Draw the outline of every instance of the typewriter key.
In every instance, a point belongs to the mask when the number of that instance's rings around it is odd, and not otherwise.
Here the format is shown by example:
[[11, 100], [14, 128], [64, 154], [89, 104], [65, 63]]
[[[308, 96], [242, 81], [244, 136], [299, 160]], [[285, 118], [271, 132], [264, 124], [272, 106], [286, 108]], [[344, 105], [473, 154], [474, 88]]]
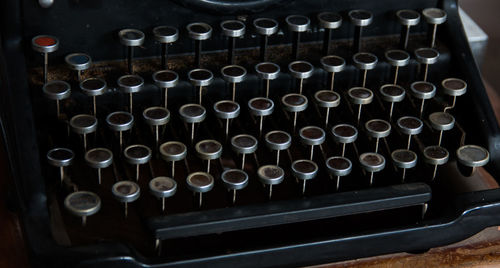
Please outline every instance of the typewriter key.
[[140, 196], [140, 189], [139, 185], [134, 182], [130, 181], [120, 181], [115, 183], [112, 187], [112, 192], [115, 198], [120, 202], [124, 203], [124, 215], [126, 219], [128, 215], [128, 203], [130, 203], [136, 201]]
[[97, 194], [87, 191], [78, 191], [70, 194], [65, 198], [64, 203], [65, 208], [73, 215], [78, 216], [82, 218], [82, 226], [86, 226], [87, 217], [96, 214], [100, 210], [101, 206], [101, 200]]
[[429, 115], [429, 120], [431, 125], [433, 129], [440, 131], [438, 143], [438, 146], [442, 145], [441, 144], [442, 139], [443, 131], [445, 131], [453, 129], [455, 123], [455, 119], [451, 114], [444, 112], [435, 112]]
[[233, 103], [235, 101], [236, 91], [236, 84], [241, 82], [244, 80], [247, 73], [246, 69], [244, 67], [237, 65], [228, 65], [230, 66], [226, 66], [221, 69], [222, 77], [225, 81], [232, 84], [232, 99]]
[[399, 128], [402, 133], [408, 135], [407, 150], [411, 149], [410, 148], [411, 140], [412, 135], [417, 135], [421, 133], [423, 128], [423, 122], [419, 119], [415, 117], [409, 116], [405, 116], [403, 117], [402, 117], [397, 120], [397, 124]]
[[239, 116], [240, 112], [240, 108], [239, 104], [233, 101], [224, 100], [218, 102], [214, 104], [213, 108], [215, 112], [216, 117], [221, 119], [225, 119], [225, 134], [227, 138], [229, 131], [229, 123], [230, 119], [233, 119]]
[[71, 54], [70, 54], [65, 57], [65, 61], [69, 68], [77, 71], [78, 82], [82, 82], [81, 72], [90, 68], [92, 61], [90, 56], [84, 53], [73, 53]]
[[310, 21], [308, 17], [301, 15], [291, 15], [286, 17], [286, 21], [289, 31], [293, 32], [292, 55], [292, 59], [296, 60], [297, 58], [298, 60], [299, 53], [300, 35], [302, 32], [306, 32], [310, 27]]
[[406, 169], [415, 167], [417, 163], [417, 155], [413, 151], [405, 149], [397, 149], [391, 153], [391, 157], [395, 165], [403, 170], [402, 175], [402, 182], [404, 182], [406, 173]]
[[471, 168], [470, 173], [466, 175], [472, 175], [475, 171], [475, 167], [480, 167], [486, 165], [489, 161], [489, 152], [485, 148], [475, 145], [464, 145], [457, 149], [456, 153], [458, 162], [463, 165]]
[[242, 134], [235, 136], [231, 139], [231, 143], [233, 151], [239, 154], [242, 154], [242, 162], [241, 169], [244, 170], [245, 164], [245, 155], [254, 153], [257, 149], [258, 143], [257, 139], [250, 135], [246, 134]]
[[128, 93], [129, 95], [129, 107], [130, 113], [133, 113], [133, 93], [136, 93], [142, 90], [144, 86], [144, 82], [143, 78], [137, 75], [125, 75], [123, 76], [122, 76], [118, 79], [117, 83], [120, 89], [123, 93]]
[[149, 183], [149, 189], [151, 194], [156, 197], [161, 199], [162, 207], [162, 211], [165, 211], [165, 199], [172, 196], [176, 193], [177, 189], [177, 185], [176, 181], [171, 178], [162, 176], [160, 176], [152, 179]]
[[377, 63], [378, 63], [378, 59], [374, 54], [370, 53], [360, 52], [362, 53], [356, 53], [353, 57], [353, 62], [355, 67], [361, 70], [363, 70], [363, 78], [362, 87], [365, 87], [366, 83], [367, 74], [368, 70], [371, 70], [375, 68]]
[[296, 160], [291, 164], [292, 173], [296, 179], [301, 180], [302, 180], [302, 194], [306, 193], [305, 192], [306, 186], [306, 181], [312, 179], [316, 177], [318, 171], [318, 167], [316, 163], [310, 160]]
[[264, 116], [267, 116], [272, 114], [274, 110], [274, 103], [271, 99], [259, 97], [252, 99], [248, 101], [248, 106], [251, 114], [255, 116], [259, 116], [260, 120], [259, 121], [259, 137], [262, 133], [263, 123], [263, 121]]
[[195, 64], [198, 69], [201, 65], [201, 59], [202, 45], [201, 41], [209, 39], [212, 35], [212, 27], [206, 23], [198, 22], [194, 23], [188, 24], [186, 28], [188, 32], [189, 37], [195, 41]]
[[87, 134], [92, 133], [96, 131], [98, 122], [95, 116], [84, 114], [79, 114], [81, 115], [76, 115], [72, 117], [69, 123], [71, 128], [75, 133], [83, 135], [83, 140], [84, 150], [87, 151]]
[[436, 87], [431, 83], [423, 81], [416, 81], [418, 82], [413, 82], [410, 86], [411, 91], [414, 97], [415, 97], [422, 100], [420, 110], [420, 116], [421, 118], [423, 113], [424, 107], [424, 103], [426, 99], [430, 99], [434, 97], [436, 93]]
[[272, 195], [272, 186], [280, 184], [284, 179], [284, 175], [285, 175], [284, 171], [281, 167], [272, 165], [270, 165], [260, 166], [257, 172], [260, 182], [264, 184], [265, 185], [269, 185], [269, 193], [268, 198], [271, 199]]
[[442, 165], [448, 162], [449, 158], [449, 153], [446, 148], [438, 146], [428, 146], [423, 150], [424, 162], [425, 162], [429, 164], [434, 165], [434, 169], [432, 179], [433, 181], [436, 176], [437, 170], [438, 165]]
[[57, 167], [59, 167], [60, 173], [60, 178], [61, 184], [64, 179], [65, 176], [64, 171], [64, 167], [67, 166], [71, 165], [73, 163], [74, 155], [73, 151], [69, 149], [65, 148], [55, 148], [48, 151], [47, 156], [47, 160], [50, 165]]
[[123, 145], [123, 131], [125, 131], [129, 130], [133, 127], [134, 121], [134, 116], [130, 113], [121, 111], [117, 111], [110, 114], [106, 117], [106, 121], [108, 125], [111, 130], [119, 132], [119, 138], [120, 152], [122, 151]]
[[136, 169], [136, 170], [135, 178], [137, 182], [139, 180], [140, 170], [140, 165], [148, 163], [151, 158], [152, 154], [151, 149], [148, 147], [144, 145], [137, 144], [135, 145], [131, 145], [126, 148], [125, 149], [123, 153], [124, 153], [125, 161], [131, 165], [135, 165]]
[[318, 127], [314, 126], [308, 126], [299, 130], [299, 134], [301, 141], [304, 145], [309, 145], [311, 146], [310, 153], [310, 160], [313, 160], [313, 156], [314, 148], [315, 145], [320, 145], [325, 141], [326, 137], [324, 130]]
[[177, 41], [179, 36], [178, 29], [174, 27], [168, 26], [158, 26], [153, 29], [153, 33], [155, 37], [155, 40], [161, 44], [161, 68], [164, 70], [168, 69], [167, 58], [168, 60], [168, 45]]
[[255, 66], [255, 70], [257, 74], [258, 77], [264, 80], [265, 80], [266, 88], [266, 98], [269, 98], [269, 91], [270, 85], [269, 87], [270, 80], [273, 80], [277, 78], [279, 74], [280, 70], [280, 68], [277, 64], [269, 62], [263, 62], [256, 65]]
[[57, 109], [56, 110], [58, 120], [60, 117], [60, 100], [66, 99], [66, 98], [70, 97], [71, 93], [71, 88], [70, 86], [67, 82], [56, 80], [52, 81], [51, 81], [44, 84], [42, 90], [44, 94], [47, 98], [52, 100], [56, 100], [56, 105]]
[[195, 195], [197, 193], [199, 194], [199, 198], [198, 207], [202, 207], [202, 194], [208, 192], [213, 189], [214, 184], [214, 180], [213, 176], [208, 173], [202, 172], [195, 172], [190, 174], [189, 174], [186, 180], [188, 189], [192, 191]]
[[275, 34], [278, 30], [278, 22], [273, 19], [265, 18], [258, 18], [253, 21], [253, 23], [255, 30], [260, 36], [260, 59], [261, 61], [265, 61], [267, 57], [266, 56], [267, 45], [268, 39], [269, 36]]
[[201, 106], [202, 102], [202, 95], [203, 87], [206, 86], [210, 85], [213, 81], [214, 77], [211, 71], [210, 71], [206, 69], [195, 69], [188, 72], [188, 78], [190, 81], [194, 86], [199, 88], [199, 103]]
[[185, 159], [185, 158], [187, 154], [187, 150], [186, 146], [182, 143], [177, 141], [170, 141], [162, 144], [159, 149], [162, 159], [163, 159], [168, 162], [172, 162], [172, 170], [171, 177], [175, 179], [175, 162], [181, 160]]
[[135, 29], [124, 29], [120, 31], [119, 31], [118, 35], [120, 39], [120, 43], [125, 46], [127, 47], [127, 60], [128, 70], [129, 74], [133, 74], [133, 51], [134, 47], [141, 46], [143, 45], [145, 38], [145, 36], [143, 32]]
[[85, 157], [86, 164], [92, 168], [97, 169], [98, 179], [98, 183], [101, 184], [101, 169], [109, 167], [113, 162], [113, 153], [109, 150], [105, 148], [95, 148], [86, 152]]
[[357, 120], [358, 125], [360, 121], [362, 105], [369, 104], [372, 102], [373, 98], [373, 92], [369, 89], [362, 87], [355, 87], [348, 90], [348, 94], [352, 103], [358, 105], [359, 107], [358, 109]]
[[223, 21], [220, 25], [223, 34], [228, 37], [228, 64], [234, 64], [234, 53], [236, 41], [236, 38], [242, 38], [245, 33], [246, 27], [244, 23], [238, 20], [225, 20], [227, 21]]
[[245, 171], [237, 169], [228, 169], [230, 170], [226, 170], [221, 174], [221, 178], [222, 180], [224, 185], [228, 191], [232, 191], [233, 195], [232, 196], [232, 203], [234, 204], [236, 200], [236, 191], [245, 188], [248, 184], [248, 175]]
[[40, 36], [35, 36], [32, 40], [32, 49], [43, 54], [44, 56], [43, 77], [44, 81], [43, 79], [44, 84], [47, 83], [48, 79], [48, 54], [53, 52], [57, 50], [59, 46], [59, 41], [56, 37], [47, 35], [38, 35]]
[[265, 135], [265, 139], [266, 145], [270, 150], [277, 150], [276, 165], [277, 167], [279, 165], [280, 155], [280, 151], [283, 150], [287, 150], [291, 145], [292, 141], [292, 137], [287, 133], [283, 131], [277, 130], [269, 132]]
[[93, 115], [96, 116], [96, 96], [103, 95], [107, 89], [107, 84], [105, 80], [100, 78], [88, 78], [84, 80], [79, 84], [81, 90], [88, 96], [91, 96], [92, 98]]
[[349, 175], [351, 173], [352, 169], [352, 163], [348, 158], [337, 156], [333, 157], [331, 157], [326, 160], [326, 166], [328, 170], [328, 171], [331, 175], [336, 176], [336, 188], [337, 192], [339, 190], [340, 182], [340, 177]]
[[340, 27], [342, 23], [342, 18], [339, 14], [331, 12], [323, 12], [319, 14], [318, 13], [317, 18], [319, 22], [319, 27], [324, 29], [325, 33], [324, 32], [323, 49], [323, 53], [324, 55], [328, 55], [330, 50], [331, 34], [332, 30]]
[[168, 98], [168, 88], [170, 88], [175, 87], [178, 83], [178, 75], [176, 72], [169, 70], [161, 70], [163, 71], [158, 71], [153, 74], [153, 80], [155, 84], [156, 85], [161, 88], [164, 89], [164, 106], [165, 110], [167, 108]]
[[156, 147], [158, 146], [159, 138], [160, 140], [159, 133], [159, 127], [162, 126], [166, 125], [170, 120], [170, 113], [168, 109], [161, 107], [149, 107], [143, 111], [143, 117], [146, 123], [151, 126], [154, 127], [155, 137]]
[[435, 8], [427, 8], [422, 11], [422, 13], [427, 23], [432, 25], [433, 28], [431, 36], [430, 48], [434, 47], [435, 43], [437, 28], [438, 25], [444, 23], [447, 19], [447, 15], [445, 11], [441, 9]]
[[443, 80], [441, 84], [443, 89], [444, 94], [448, 95], [453, 97], [453, 101], [451, 106], [446, 107], [444, 110], [446, 113], [446, 111], [454, 108], [456, 103], [456, 96], [460, 96], [465, 94], [467, 90], [467, 83], [464, 81], [460, 79], [456, 78], [448, 78]]
[[398, 80], [399, 68], [403, 67], [408, 65], [410, 60], [410, 56], [406, 51], [400, 50], [389, 50], [385, 52], [385, 57], [388, 63], [395, 68], [394, 75], [393, 84], [396, 85]]
[[341, 98], [339, 94], [333, 91], [325, 90], [320, 90], [322, 91], [317, 91], [314, 95], [315, 100], [319, 107], [321, 107], [326, 108], [325, 123], [325, 127], [328, 125], [330, 108], [333, 108], [339, 106]]
[[334, 87], [334, 85], [335, 73], [343, 71], [345, 68], [345, 60], [341, 57], [333, 55], [329, 56], [321, 57], [320, 62], [322, 66], [322, 67], [326, 72], [330, 73], [330, 90], [333, 91]]
[[281, 100], [285, 110], [289, 112], [293, 112], [294, 114], [293, 127], [293, 131], [295, 132], [297, 117], [298, 112], [304, 111], [307, 108], [308, 104], [308, 99], [304, 95], [291, 93], [284, 96], [283, 96]]
[[389, 102], [391, 103], [389, 115], [389, 118], [391, 121], [393, 112], [395, 102], [401, 102], [405, 97], [406, 93], [404, 88], [395, 84], [386, 84], [381, 87], [380, 90], [381, 97], [384, 101]]
[[367, 131], [368, 136], [373, 137], [371, 138], [376, 138], [375, 151], [376, 154], [378, 151], [379, 143], [379, 139], [382, 138], [388, 137], [391, 131], [391, 127], [390, 123], [384, 120], [380, 119], [372, 119], [365, 123], [365, 128]]
[[358, 132], [357, 130], [354, 126], [347, 124], [338, 124], [332, 128], [333, 140], [339, 143], [342, 143], [342, 152], [341, 156], [344, 157], [346, 144], [355, 142], [358, 136]]
[[212, 160], [220, 158], [222, 154], [222, 146], [218, 141], [214, 140], [202, 140], [195, 145], [195, 149], [198, 157], [203, 160], [207, 160], [207, 168], [206, 173], [210, 173], [210, 160]]
[[201, 123], [206, 117], [206, 111], [204, 107], [200, 105], [196, 104], [186, 104], [182, 106], [181, 106], [179, 110], [179, 114], [184, 122], [190, 124], [191, 124], [191, 141], [195, 140], [194, 139], [194, 124], [197, 123]]
[[360, 52], [361, 48], [362, 30], [363, 27], [368, 26], [372, 23], [373, 19], [373, 16], [371, 12], [364, 10], [353, 10], [348, 13], [351, 21], [351, 23], [355, 25], [354, 42], [354, 53], [356, 53]]
[[437, 50], [430, 48], [420, 48], [415, 50], [415, 55], [416, 59], [419, 63], [424, 65], [423, 82], [427, 81], [427, 78], [429, 65], [436, 63], [439, 57], [439, 53]]
[[370, 181], [369, 185], [372, 186], [373, 182], [373, 176], [375, 172], [379, 172], [385, 168], [385, 159], [381, 154], [369, 152], [370, 153], [365, 153], [361, 154], [359, 158], [360, 164], [364, 170], [370, 173]]
[[420, 21], [420, 14], [417, 12], [413, 10], [409, 10], [405, 9], [407, 10], [401, 10], [397, 11], [396, 16], [397, 16], [400, 23], [403, 27], [401, 29], [400, 48], [406, 50], [408, 43], [410, 32], [410, 27], [413, 26], [418, 25]]
[[314, 68], [313, 67], [309, 62], [305, 61], [295, 61], [291, 63], [288, 66], [289, 71], [294, 78], [299, 79], [299, 94], [302, 94], [303, 88], [303, 80], [308, 78], [312, 76]]

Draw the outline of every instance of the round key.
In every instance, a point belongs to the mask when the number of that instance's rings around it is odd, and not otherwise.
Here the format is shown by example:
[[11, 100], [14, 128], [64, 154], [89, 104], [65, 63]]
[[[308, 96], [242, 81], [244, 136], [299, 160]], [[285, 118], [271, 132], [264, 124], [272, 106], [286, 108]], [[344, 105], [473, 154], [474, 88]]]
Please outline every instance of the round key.
[[410, 148], [411, 140], [412, 135], [417, 135], [421, 133], [423, 128], [423, 122], [419, 119], [415, 117], [409, 116], [405, 116], [400, 118], [397, 120], [397, 125], [402, 133], [408, 135], [407, 150], [411, 149]]
[[355, 26], [354, 41], [354, 52], [356, 53], [360, 51], [361, 49], [362, 31], [363, 27], [369, 26], [372, 22], [373, 20], [373, 16], [371, 12], [365, 10], [361, 10], [359, 9], [357, 10], [353, 10], [348, 13], [351, 23]]
[[177, 141], [170, 141], [162, 144], [159, 149], [162, 159], [168, 162], [172, 162], [172, 166], [171, 177], [175, 179], [175, 162], [178, 161], [185, 159], [185, 158], [187, 154], [187, 150], [186, 146], [182, 143]]
[[184, 122], [191, 124], [191, 141], [195, 140], [194, 139], [194, 124], [197, 123], [201, 123], [206, 117], [206, 111], [204, 107], [200, 105], [196, 104], [186, 104], [182, 106], [181, 106], [179, 110], [179, 114]]
[[457, 149], [456, 153], [458, 162], [463, 165], [474, 168], [479, 167], [486, 165], [489, 161], [490, 157], [489, 158], [489, 153], [485, 148], [475, 145], [464, 145]]
[[402, 50], [389, 50], [385, 52], [385, 57], [388, 63], [394, 67], [394, 75], [393, 84], [396, 85], [398, 80], [399, 68], [403, 67], [408, 65], [410, 60], [410, 56], [406, 51]]
[[88, 96], [92, 96], [93, 110], [93, 115], [96, 115], [96, 97], [104, 94], [107, 89], [107, 84], [105, 80], [100, 78], [88, 78], [82, 81], [81, 81], [79, 85], [81, 90]]
[[163, 71], [158, 71], [153, 74], [153, 80], [155, 84], [156, 85], [161, 88], [164, 89], [164, 108], [167, 108], [168, 98], [168, 88], [170, 88], [174, 87], [178, 84], [179, 78], [178, 74], [176, 72], [169, 70], [161, 70]]
[[59, 168], [60, 174], [60, 180], [62, 184], [65, 175], [64, 171], [64, 167], [68, 166], [72, 164], [74, 159], [74, 154], [72, 150], [65, 148], [54, 148], [47, 152], [47, 160], [50, 165], [54, 166]]
[[219, 159], [222, 154], [222, 146], [218, 141], [214, 140], [202, 140], [195, 145], [195, 149], [198, 157], [203, 160], [207, 160], [207, 169], [206, 173], [210, 173], [210, 160]]
[[381, 87], [379, 91], [380, 91], [380, 95], [382, 99], [383, 100], [391, 103], [389, 115], [389, 119], [392, 119], [392, 116], [394, 108], [394, 103], [399, 102], [400, 102], [405, 98], [406, 92], [404, 88], [395, 84], [386, 84]]
[[257, 170], [257, 174], [260, 182], [264, 184], [269, 186], [269, 194], [268, 196], [270, 200], [272, 196], [272, 186], [280, 184], [284, 179], [284, 175], [285, 175], [284, 171], [281, 167], [272, 165], [264, 165], [266, 166], [262, 166]]
[[134, 182], [130, 181], [120, 181], [115, 183], [112, 187], [112, 192], [114, 196], [119, 202], [124, 203], [124, 213], [126, 219], [128, 215], [128, 203], [130, 203], [136, 201], [140, 196], [140, 189], [139, 185]]
[[307, 108], [308, 104], [308, 100], [304, 95], [292, 93], [284, 96], [281, 99], [284, 109], [289, 112], [293, 112], [294, 114], [293, 127], [293, 131], [295, 132], [298, 111], [299, 112], [303, 111]]
[[333, 91], [327, 90], [320, 90], [322, 91], [317, 91], [314, 95], [315, 100], [319, 107], [327, 108], [326, 109], [325, 122], [325, 126], [327, 126], [329, 121], [330, 113], [330, 108], [333, 108], [339, 106], [341, 98], [339, 94]]
[[60, 101], [70, 97], [71, 93], [71, 89], [70, 85], [66, 82], [58, 80], [54, 80], [44, 84], [42, 90], [46, 98], [53, 100], [56, 100], [56, 111], [57, 117], [59, 120], [60, 116]]
[[78, 134], [83, 135], [84, 150], [87, 151], [87, 140], [86, 136], [87, 134], [95, 132], [97, 128], [97, 124], [98, 124], [97, 120], [94, 116], [85, 114], [79, 114], [81, 115], [76, 115], [72, 117], [69, 123], [72, 130], [74, 132]]
[[325, 33], [324, 34], [323, 48], [323, 52], [324, 56], [329, 54], [331, 38], [331, 33], [333, 29], [335, 29], [339, 28], [342, 24], [342, 18], [338, 13], [328, 12], [322, 12], [317, 15], [317, 18], [319, 22], [319, 27], [324, 29]]
[[133, 93], [136, 93], [142, 90], [144, 86], [144, 82], [143, 78], [137, 75], [125, 75], [123, 76], [122, 76], [118, 79], [117, 83], [120, 89], [123, 93], [128, 93], [129, 95], [129, 107], [130, 113], [133, 113]]
[[96, 194], [92, 192], [86, 191], [78, 191], [70, 194], [65, 198], [64, 203], [65, 208], [72, 214], [82, 218], [82, 226], [85, 226], [87, 221], [87, 217], [96, 214], [100, 210], [101, 206], [101, 201], [100, 197]]
[[224, 185], [228, 191], [232, 191], [232, 203], [234, 204], [236, 201], [236, 191], [245, 188], [248, 184], [249, 178], [248, 180], [248, 175], [245, 171], [237, 169], [229, 169], [224, 171], [221, 175], [221, 181], [222, 179]]
[[358, 125], [360, 121], [362, 105], [370, 104], [372, 102], [373, 98], [373, 92], [369, 89], [362, 87], [355, 87], [348, 90], [348, 95], [352, 103], [357, 105], [359, 106], [358, 110], [357, 119]]
[[436, 176], [437, 170], [438, 165], [442, 165], [448, 162], [449, 158], [449, 152], [445, 148], [438, 146], [428, 146], [423, 150], [424, 162], [425, 162], [434, 166], [433, 177], [432, 175], [432, 180], [434, 180]]
[[307, 31], [310, 27], [310, 21], [308, 17], [301, 15], [288, 15], [285, 20], [287, 24], [289, 31], [293, 32], [292, 55], [293, 59], [297, 59], [298, 57], [299, 48], [300, 42], [300, 33]]
[[414, 53], [416, 58], [419, 63], [424, 65], [423, 81], [427, 81], [427, 80], [429, 65], [436, 63], [439, 57], [439, 53], [437, 50], [430, 48], [418, 48], [420, 49], [416, 49]]
[[252, 154], [256, 151], [258, 146], [258, 142], [257, 139], [250, 135], [246, 134], [242, 134], [235, 136], [231, 139], [231, 143], [233, 151], [239, 154], [242, 154], [242, 162], [241, 169], [244, 170], [245, 164], [245, 155], [248, 154]]
[[68, 67], [73, 70], [76, 70], [78, 75], [78, 81], [80, 82], [82, 81], [81, 72], [90, 68], [92, 61], [90, 56], [84, 53], [74, 53], [70, 54], [65, 57], [65, 61]]
[[151, 149], [148, 147], [144, 145], [137, 144], [135, 145], [131, 145], [126, 148], [125, 147], [124, 153], [125, 161], [131, 165], [135, 165], [136, 169], [135, 179], [138, 181], [140, 176], [140, 165], [148, 163], [151, 158], [152, 154]]
[[245, 79], [247, 72], [245, 68], [241, 66], [237, 65], [230, 65], [223, 67], [221, 70], [222, 77], [226, 82], [231, 83], [232, 87], [232, 99], [233, 103], [235, 101], [236, 91], [236, 84], [241, 82]]
[[195, 41], [195, 65], [198, 67], [202, 66], [201, 65], [201, 59], [202, 45], [201, 41], [209, 39], [212, 35], [212, 27], [209, 25], [205, 23], [201, 22], [197, 22], [195, 23], [188, 24], [186, 28], [188, 32], [189, 37]]
[[302, 94], [303, 86], [303, 80], [308, 78], [312, 76], [314, 68], [309, 62], [305, 61], [294, 61], [289, 64], [288, 67], [290, 73], [294, 78], [299, 79], [299, 94]]
[[105, 148], [95, 148], [86, 152], [85, 157], [86, 164], [92, 168], [97, 169], [98, 179], [98, 183], [101, 184], [101, 169], [103, 169], [109, 167], [113, 162], [113, 153], [109, 150]]
[[352, 163], [348, 158], [337, 156], [333, 156], [335, 157], [331, 157], [326, 160], [326, 166], [328, 171], [330, 175], [336, 176], [336, 190], [338, 191], [340, 184], [340, 177], [349, 175], [351, 173], [352, 169]]
[[395, 165], [403, 170], [402, 175], [402, 182], [404, 182], [406, 174], [406, 169], [412, 168], [416, 166], [417, 162], [417, 154], [414, 152], [410, 150], [406, 149], [397, 149], [391, 153], [391, 157]]
[[455, 107], [456, 101], [456, 96], [460, 96], [465, 94], [467, 90], [467, 83], [464, 81], [460, 79], [456, 78], [447, 78], [442, 81], [441, 84], [443, 91], [444, 94], [448, 95], [453, 97], [452, 105], [445, 108], [444, 112], [445, 111], [449, 110]]
[[266, 145], [270, 150], [273, 150], [277, 151], [276, 164], [277, 167], [279, 165], [280, 155], [280, 151], [283, 150], [287, 150], [291, 145], [292, 141], [292, 137], [287, 133], [283, 131], [277, 130], [269, 132], [265, 135], [265, 139]]
[[149, 189], [151, 194], [156, 197], [161, 199], [162, 207], [162, 211], [165, 211], [165, 199], [172, 196], [176, 193], [177, 189], [177, 185], [176, 181], [171, 178], [163, 176], [159, 176], [152, 179], [149, 183]]
[[228, 63], [230, 64], [234, 64], [234, 54], [236, 39], [237, 38], [243, 37], [245, 33], [246, 27], [244, 23], [238, 20], [227, 20], [222, 22], [221, 22], [220, 26], [222, 30], [223, 35], [227, 36], [229, 41], [228, 48]]
[[447, 19], [447, 15], [445, 11], [441, 9], [435, 8], [427, 8], [422, 11], [422, 15], [423, 15], [427, 23], [432, 25], [433, 28], [431, 36], [431, 43], [430, 41], [431, 46], [429, 47], [434, 47], [435, 43], [437, 29], [437, 25], [444, 23]]
[[368, 136], [373, 137], [371, 138], [376, 138], [375, 153], [379, 152], [378, 151], [379, 139], [382, 138], [388, 137], [391, 131], [391, 127], [390, 123], [384, 120], [380, 119], [373, 119], [368, 121], [365, 124], [365, 128], [367, 132]]
[[315, 178], [318, 172], [318, 167], [316, 163], [310, 160], [297, 160], [292, 163], [291, 167], [292, 173], [295, 178], [299, 180], [302, 180], [302, 194], [306, 193], [305, 192], [306, 186], [306, 181]]
[[133, 127], [134, 121], [134, 116], [130, 113], [122, 111], [118, 111], [110, 114], [106, 117], [106, 121], [108, 125], [108, 126], [111, 130], [119, 132], [119, 137], [120, 151], [122, 151], [123, 143], [123, 131], [125, 131], [129, 130]]
[[229, 127], [230, 119], [233, 119], [239, 116], [240, 111], [240, 107], [239, 104], [233, 101], [223, 100], [225, 101], [220, 101], [214, 104], [213, 108], [215, 112], [216, 117], [225, 120], [225, 134], [227, 138], [227, 136], [229, 132]]
[[129, 74], [133, 74], [133, 52], [134, 47], [141, 46], [143, 45], [145, 38], [145, 36], [143, 32], [135, 29], [124, 29], [118, 32], [118, 34], [120, 41], [121, 44], [127, 47], [127, 60], [128, 70]]
[[160, 43], [161, 45], [161, 65], [162, 69], [167, 69], [168, 67], [167, 63], [168, 51], [168, 44], [170, 44], [178, 40], [179, 35], [178, 30], [177, 28], [169, 26], [158, 26], [153, 29], [153, 33], [156, 41]]
[[268, 39], [268, 37], [278, 32], [278, 23], [276, 20], [268, 18], [258, 18], [253, 21], [253, 25], [255, 29], [255, 30], [260, 36], [260, 60], [262, 61], [266, 61], [266, 54]]
[[342, 143], [342, 152], [341, 156], [343, 157], [345, 154], [345, 150], [346, 144], [347, 144], [355, 142], [358, 136], [358, 132], [356, 128], [354, 126], [347, 124], [338, 124], [332, 128], [333, 140], [339, 143]]
[[48, 35], [38, 35], [40, 36], [35, 36], [32, 40], [32, 49], [43, 54], [44, 56], [43, 78], [44, 84], [47, 83], [48, 79], [48, 54], [53, 52], [57, 50], [59, 47], [59, 41], [56, 37]]
[[441, 144], [442, 139], [443, 131], [445, 131], [453, 129], [455, 123], [455, 119], [451, 114], [444, 112], [435, 112], [429, 115], [429, 120], [432, 127], [433, 128], [439, 131], [440, 131], [438, 146], [442, 145]]
[[251, 114], [260, 118], [259, 123], [259, 137], [262, 133], [263, 125], [263, 121], [264, 117], [272, 114], [274, 110], [274, 103], [271, 99], [259, 97], [252, 99], [248, 101], [248, 106]]
[[396, 15], [400, 24], [403, 26], [401, 29], [400, 45], [401, 49], [406, 49], [408, 45], [408, 43], [410, 32], [410, 27], [413, 26], [418, 25], [420, 21], [420, 14], [413, 10], [404, 9], [406, 10], [401, 10], [397, 11]]
[[202, 91], [204, 86], [206, 86], [210, 85], [213, 81], [214, 77], [211, 71], [210, 71], [206, 69], [195, 69], [188, 72], [188, 78], [190, 81], [194, 86], [199, 88], [199, 103], [201, 106], [202, 100]]
[[168, 109], [161, 107], [149, 107], [143, 111], [143, 117], [146, 123], [154, 128], [155, 138], [156, 144], [157, 146], [160, 138], [159, 135], [159, 127], [162, 126], [166, 125], [170, 120], [170, 113]]
[[270, 62], [262, 62], [256, 65], [255, 66], [255, 70], [257, 74], [257, 76], [265, 81], [265, 86], [266, 98], [269, 98], [270, 80], [274, 80], [274, 79], [278, 78], [280, 72], [280, 68], [277, 64]]
[[365, 87], [366, 83], [366, 79], [368, 70], [371, 70], [375, 68], [377, 63], [378, 63], [378, 59], [374, 54], [370, 53], [361, 52], [353, 55], [353, 63], [355, 67], [361, 70], [363, 70], [363, 74], [362, 87]]
[[413, 82], [410, 86], [411, 91], [414, 97], [415, 97], [422, 100], [420, 110], [420, 116], [421, 118], [423, 113], [424, 107], [424, 103], [426, 99], [430, 99], [434, 97], [436, 93], [436, 87], [431, 83], [423, 81], [416, 81], [418, 82]]
[[346, 65], [345, 61], [342, 57], [333, 55], [329, 55], [331, 56], [326, 56], [321, 58], [320, 61], [322, 67], [326, 72], [330, 73], [330, 90], [333, 91], [334, 87], [335, 73], [340, 72], [344, 70]]
[[385, 158], [381, 154], [369, 152], [370, 153], [364, 153], [360, 155], [359, 159], [361, 167], [366, 171], [370, 173], [370, 181], [369, 185], [372, 186], [373, 182], [373, 176], [375, 172], [379, 172], [385, 168]]
[[192, 192], [196, 194], [197, 193], [199, 194], [199, 198], [198, 207], [202, 206], [202, 194], [208, 192], [213, 189], [214, 183], [214, 178], [209, 173], [201, 172], [195, 172], [190, 174], [189, 174], [186, 180], [188, 189], [192, 191]]
[[310, 160], [313, 160], [313, 156], [314, 148], [315, 145], [320, 145], [325, 141], [326, 137], [324, 130], [318, 127], [314, 126], [308, 126], [299, 130], [299, 135], [302, 143], [305, 145], [311, 146], [310, 153]]

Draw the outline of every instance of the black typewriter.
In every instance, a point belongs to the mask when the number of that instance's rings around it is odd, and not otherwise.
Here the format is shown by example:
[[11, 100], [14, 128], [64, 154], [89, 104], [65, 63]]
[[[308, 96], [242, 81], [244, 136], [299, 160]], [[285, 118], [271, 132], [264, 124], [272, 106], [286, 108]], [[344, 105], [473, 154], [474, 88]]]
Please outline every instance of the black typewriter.
[[[462, 27], [456, 1], [384, 1], [180, 0], [108, 1], [96, 0], [2, 1], [1, 55], [1, 111], [3, 131], [16, 188], [19, 212], [33, 265], [50, 267], [91, 266], [133, 267], [204, 266], [253, 267], [310, 265], [395, 252], [418, 252], [462, 240], [489, 226], [500, 224], [500, 194], [496, 180], [500, 179], [500, 132]], [[481, 177], [490, 177], [492, 187], [464, 187], [481, 185]]]

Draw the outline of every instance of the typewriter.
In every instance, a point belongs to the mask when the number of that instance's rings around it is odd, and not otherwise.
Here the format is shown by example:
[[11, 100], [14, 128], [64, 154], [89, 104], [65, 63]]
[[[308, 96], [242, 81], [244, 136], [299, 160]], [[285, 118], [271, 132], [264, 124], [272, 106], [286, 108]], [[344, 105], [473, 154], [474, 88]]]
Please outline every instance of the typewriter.
[[[456, 0], [423, 1], [272, 0], [242, 1], [155, 0], [133, 1], [24, 0], [2, 2], [1, 58], [1, 111], [4, 136], [16, 189], [19, 213], [33, 264], [51, 267], [88, 266], [133, 267], [202, 266], [293, 266], [317, 264], [396, 252], [418, 252], [462, 240], [489, 226], [500, 224], [500, 191], [496, 182], [500, 177], [500, 131], [462, 28]], [[490, 177], [490, 187], [482, 187], [481, 177]]]

